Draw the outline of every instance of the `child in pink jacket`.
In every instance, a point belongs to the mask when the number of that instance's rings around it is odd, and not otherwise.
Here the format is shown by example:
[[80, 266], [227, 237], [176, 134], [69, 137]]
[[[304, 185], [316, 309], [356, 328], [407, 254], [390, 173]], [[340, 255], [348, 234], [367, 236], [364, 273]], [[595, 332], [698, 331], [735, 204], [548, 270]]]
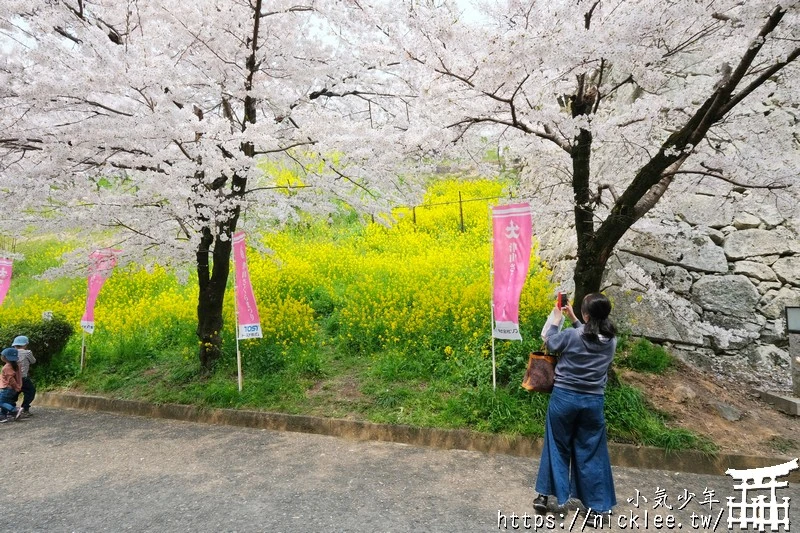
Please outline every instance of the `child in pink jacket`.
[[5, 423], [11, 420], [18, 420], [22, 413], [21, 409], [16, 408], [15, 403], [17, 396], [21, 390], [22, 386], [22, 379], [19, 367], [17, 363], [18, 359], [18, 351], [14, 348], [5, 348], [0, 354], [0, 359], [4, 364], [0, 373], [0, 423]]

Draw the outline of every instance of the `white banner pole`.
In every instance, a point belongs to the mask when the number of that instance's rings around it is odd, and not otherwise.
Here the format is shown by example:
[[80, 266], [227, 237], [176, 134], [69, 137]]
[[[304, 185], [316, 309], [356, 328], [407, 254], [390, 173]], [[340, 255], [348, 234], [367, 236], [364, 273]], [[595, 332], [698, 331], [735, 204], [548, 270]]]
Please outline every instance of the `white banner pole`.
[[493, 390], [497, 391], [496, 390], [496, 371], [495, 348], [495, 339], [493, 334], [494, 326], [494, 304], [493, 301], [491, 306], [492, 312], [491, 322], [492, 328], [491, 346], [492, 352], [492, 374]]
[[86, 351], [85, 336], [86, 334], [84, 330], [82, 333], [82, 344], [81, 348], [80, 365], [80, 370], [83, 371], [85, 367], [85, 357]]
[[491, 308], [490, 331], [491, 340], [492, 362], [492, 376], [493, 390], [496, 391], [496, 367], [495, 344], [494, 330], [495, 326], [493, 290], [494, 277], [493, 264], [493, 249], [494, 241], [493, 236], [494, 232], [493, 228], [492, 211], [492, 207], [489, 205], [489, 225], [492, 236], [490, 240], [492, 244], [490, 247], [490, 294]]
[[239, 343], [238, 328], [239, 327], [238, 318], [237, 291], [236, 261], [235, 256], [235, 251], [232, 251], [232, 256], [234, 267], [234, 299], [233, 297], [235, 316], [235, 332], [236, 345], [237, 367], [237, 372], [238, 390], [241, 394], [243, 387], [242, 363]]

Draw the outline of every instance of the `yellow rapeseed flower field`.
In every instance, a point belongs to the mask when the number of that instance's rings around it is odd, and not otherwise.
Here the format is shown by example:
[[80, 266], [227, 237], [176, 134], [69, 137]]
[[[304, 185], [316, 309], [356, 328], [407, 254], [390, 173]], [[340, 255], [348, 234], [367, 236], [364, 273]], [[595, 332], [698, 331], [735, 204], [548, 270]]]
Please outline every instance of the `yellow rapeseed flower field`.
[[[318, 221], [264, 235], [264, 244], [275, 252], [264, 256], [250, 249], [248, 263], [265, 338], [247, 342], [247, 346], [259, 346], [258, 354], [289, 355], [299, 350], [310, 351], [329, 341], [362, 354], [397, 348], [412, 358], [417, 350], [441, 350], [442, 356], [487, 355], [490, 338], [491, 251], [490, 206], [505, 202], [502, 182], [445, 180], [431, 184], [422, 206], [399, 208], [393, 213], [396, 223], [390, 226], [366, 222], [336, 223]], [[131, 267], [116, 270], [104, 285], [95, 307], [96, 329], [94, 336], [120, 339], [150, 336], [159, 342], [197, 343], [191, 336], [196, 320], [197, 286], [192, 281], [182, 286], [173, 275], [161, 268], [147, 270]], [[39, 320], [43, 311], [53, 311], [78, 326], [83, 311], [86, 293], [86, 279], [73, 279], [67, 291], [24, 277], [13, 281], [7, 302], [0, 308], [0, 321]], [[540, 325], [552, 305], [549, 272], [535, 261], [521, 298], [521, 324], [532, 331], [535, 324]], [[53, 264], [64, 250], [62, 245], [30, 250], [29, 256]], [[233, 341], [234, 317], [232, 286], [228, 289], [225, 311], [226, 343]], [[24, 298], [15, 296], [15, 284], [38, 283], [37, 287], [26, 286]]]

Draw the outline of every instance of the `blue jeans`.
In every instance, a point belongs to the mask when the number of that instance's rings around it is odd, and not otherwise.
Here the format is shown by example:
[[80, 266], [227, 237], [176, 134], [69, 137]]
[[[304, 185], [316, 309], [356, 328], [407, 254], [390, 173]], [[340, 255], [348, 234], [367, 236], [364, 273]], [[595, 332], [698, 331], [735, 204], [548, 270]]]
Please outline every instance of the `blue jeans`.
[[587, 507], [599, 512], [609, 512], [616, 503], [615, 491], [608, 450], [604, 409], [604, 396], [573, 391], [555, 386], [551, 395], [546, 418], [544, 444], [535, 488], [539, 494], [556, 496], [559, 505], [564, 505], [571, 496], [577, 498]]
[[16, 402], [17, 392], [10, 388], [0, 389], [0, 414], [5, 415], [16, 412], [17, 409], [15, 405]]
[[23, 395], [23, 400], [21, 405], [22, 409], [27, 411], [35, 397], [36, 391], [35, 385], [29, 377], [23, 377], [22, 381], [22, 385], [21, 392]]

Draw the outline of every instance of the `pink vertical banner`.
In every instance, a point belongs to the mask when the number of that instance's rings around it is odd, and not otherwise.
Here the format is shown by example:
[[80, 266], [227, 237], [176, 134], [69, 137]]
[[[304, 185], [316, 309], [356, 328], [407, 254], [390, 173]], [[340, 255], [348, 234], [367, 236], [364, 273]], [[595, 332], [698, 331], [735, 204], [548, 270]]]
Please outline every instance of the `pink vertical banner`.
[[522, 340], [519, 328], [519, 305], [522, 289], [528, 274], [530, 260], [532, 236], [532, 214], [529, 204], [521, 203], [494, 207], [492, 211], [493, 233], [493, 313], [494, 321], [493, 338], [512, 340]]
[[246, 257], [245, 232], [236, 232], [233, 237], [233, 247], [235, 274], [235, 284], [237, 319], [238, 328], [237, 339], [262, 338], [262, 333], [259, 315], [249, 275]]
[[2, 305], [10, 287], [12, 273], [13, 259], [0, 258], [0, 305]]
[[94, 313], [94, 309], [98, 295], [104, 283], [110, 276], [117, 262], [117, 256], [122, 250], [109, 249], [107, 248], [94, 251], [89, 256], [90, 260], [88, 282], [88, 287], [85, 311], [81, 319], [81, 327], [86, 333], [93, 334], [95, 325]]

